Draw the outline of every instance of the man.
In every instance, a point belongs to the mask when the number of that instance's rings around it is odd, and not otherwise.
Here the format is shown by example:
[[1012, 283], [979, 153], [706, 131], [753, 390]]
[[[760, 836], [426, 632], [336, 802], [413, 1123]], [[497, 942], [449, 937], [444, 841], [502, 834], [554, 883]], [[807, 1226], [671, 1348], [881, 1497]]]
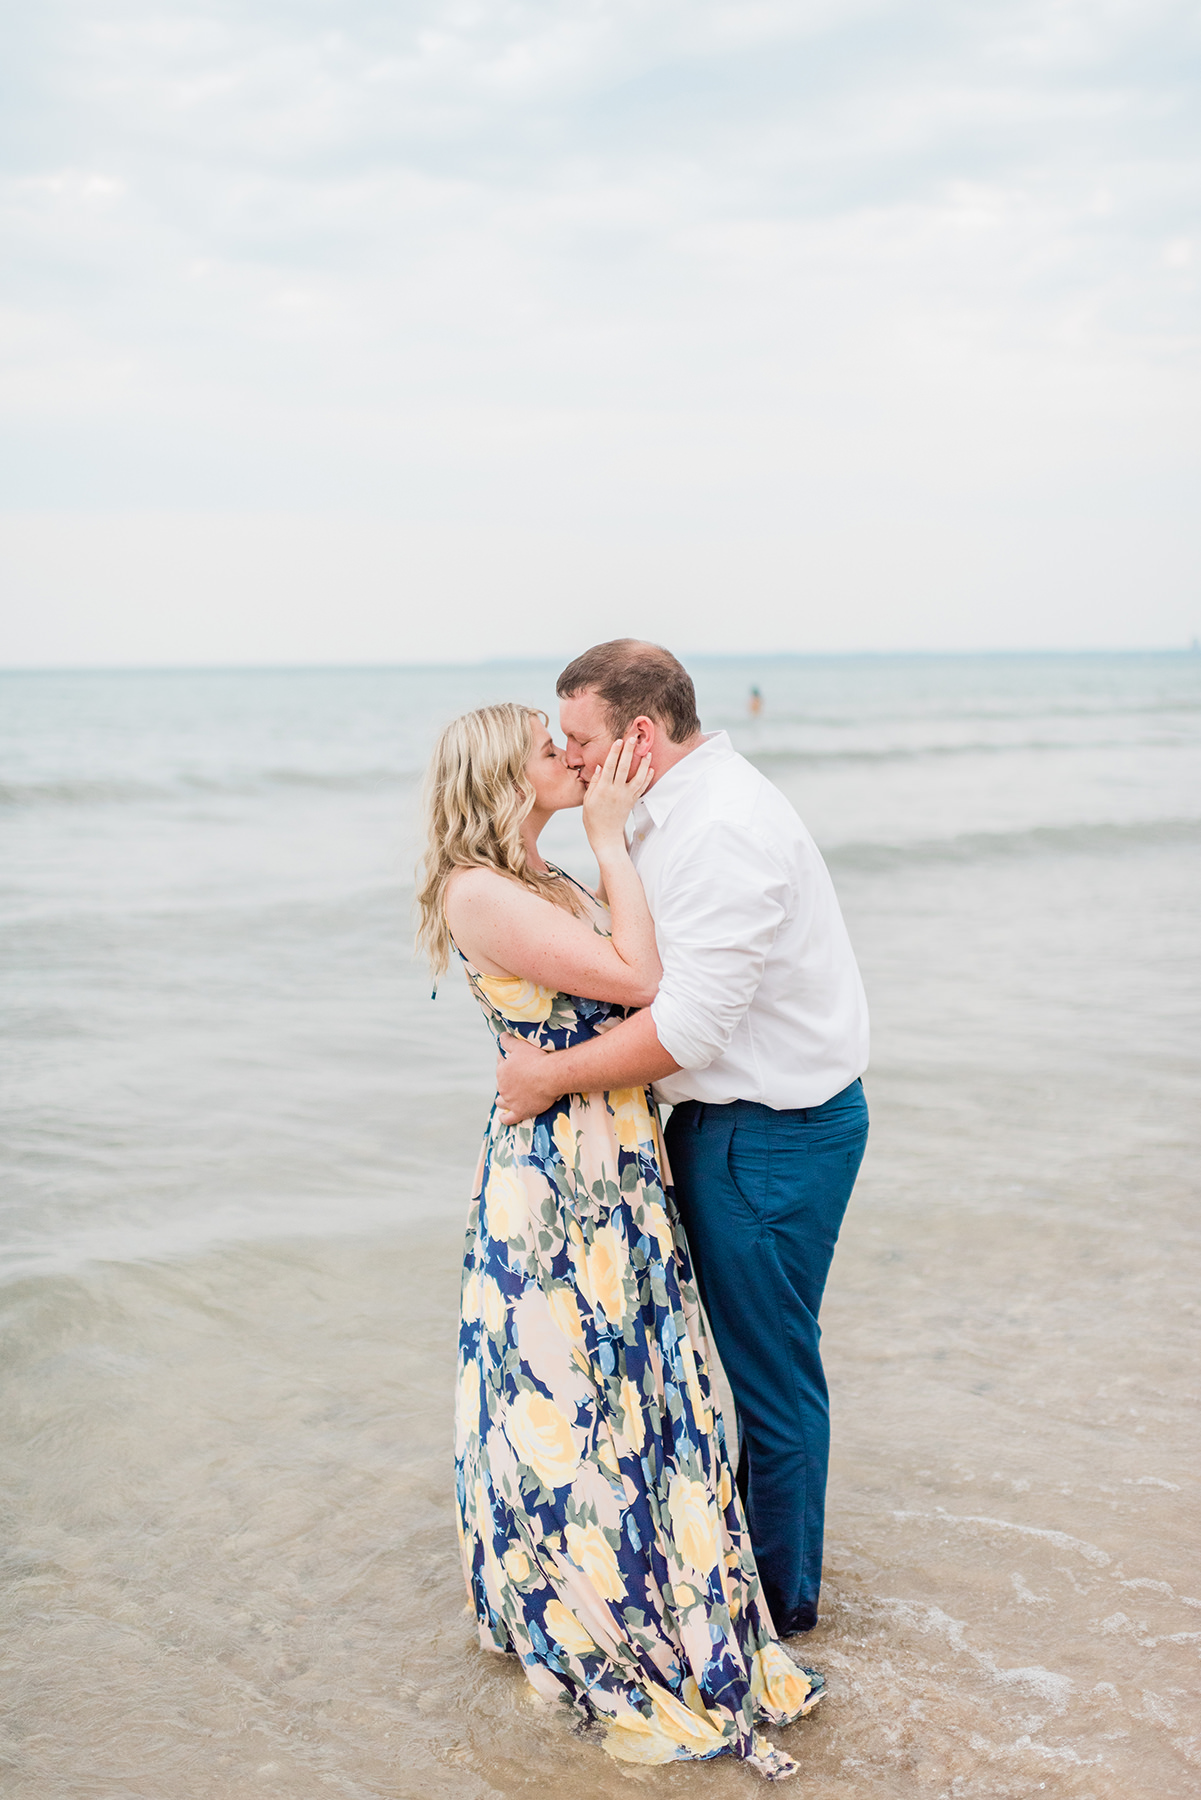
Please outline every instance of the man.
[[765, 1596], [781, 1636], [811, 1629], [817, 1620], [829, 1438], [828, 1395], [820, 1357], [818, 1313], [836, 1239], [867, 1142], [867, 1112], [860, 1080], [868, 1052], [867, 1001], [828, 872], [809, 834], [786, 799], [718, 733], [702, 735], [691, 680], [676, 659], [659, 646], [625, 639], [596, 646], [570, 664], [557, 681], [568, 761], [587, 782], [617, 737], [636, 737], [635, 759], [647, 753], [655, 776], [631, 814], [632, 855], [647, 892], [664, 971], [654, 1004], [594, 1040], [551, 1055], [513, 1038], [498, 1066], [498, 1092], [506, 1124], [541, 1113], [562, 1094], [654, 1083], [656, 1098], [674, 1107], [665, 1133], [676, 1193], [703, 1301], [735, 1401], [740, 1447], [738, 1477]]

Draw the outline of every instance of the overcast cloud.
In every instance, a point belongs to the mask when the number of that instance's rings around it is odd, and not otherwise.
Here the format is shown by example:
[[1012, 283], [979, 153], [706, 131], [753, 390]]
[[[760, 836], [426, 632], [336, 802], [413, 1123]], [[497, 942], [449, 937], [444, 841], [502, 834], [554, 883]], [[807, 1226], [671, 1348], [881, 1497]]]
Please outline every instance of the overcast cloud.
[[1200, 629], [1201, 173], [1198, 8], [1148, 0], [738, 4], [644, 0], [511, 4], [128, 4], [46, 0], [10, 19], [2, 80], [3, 406], [5, 661], [406, 659], [563, 650], [614, 629], [642, 629], [690, 648], [1185, 642]]

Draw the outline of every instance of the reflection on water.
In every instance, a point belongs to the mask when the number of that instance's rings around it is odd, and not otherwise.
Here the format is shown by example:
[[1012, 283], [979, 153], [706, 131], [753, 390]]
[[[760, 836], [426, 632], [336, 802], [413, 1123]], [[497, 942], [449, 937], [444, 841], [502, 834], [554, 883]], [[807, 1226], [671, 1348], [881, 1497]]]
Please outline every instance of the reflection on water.
[[[23, 690], [22, 761], [0, 743], [9, 788], [77, 787], [8, 805], [1, 896], [6, 923], [4, 1361], [3, 1792], [17, 1800], [243, 1800], [243, 1796], [599, 1796], [751, 1793], [759, 1778], [731, 1762], [631, 1772], [533, 1697], [511, 1663], [483, 1656], [466, 1616], [451, 1507], [449, 1414], [461, 1221], [487, 1101], [489, 1046], [468, 997], [448, 981], [435, 1004], [403, 941], [413, 774], [426, 727], [498, 686], [498, 672], [455, 671], [431, 694], [407, 677], [214, 678], [118, 706], [105, 682], [59, 710]], [[1196, 1559], [1197, 1072], [1198, 705], [1188, 660], [1120, 659], [933, 671], [901, 661], [781, 675], [735, 663], [701, 672], [708, 722], [735, 722], [826, 843], [873, 1002], [872, 1143], [835, 1262], [823, 1322], [835, 1417], [824, 1619], [803, 1654], [828, 1672], [830, 1698], [781, 1739], [804, 1765], [792, 1793], [837, 1800], [892, 1796], [1193, 1796], [1201, 1783], [1201, 1582]], [[748, 679], [763, 685], [764, 714], [744, 720]], [[118, 777], [156, 790], [113, 798]]]

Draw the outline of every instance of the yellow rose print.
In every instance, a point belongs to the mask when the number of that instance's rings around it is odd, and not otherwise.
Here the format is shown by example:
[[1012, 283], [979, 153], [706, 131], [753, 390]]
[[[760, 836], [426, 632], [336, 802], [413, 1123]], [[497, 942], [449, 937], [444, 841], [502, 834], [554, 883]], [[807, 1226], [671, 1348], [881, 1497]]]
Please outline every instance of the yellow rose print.
[[618, 1600], [624, 1597], [625, 1588], [615, 1552], [599, 1526], [568, 1523], [565, 1530], [567, 1552], [573, 1562], [588, 1576], [597, 1592], [605, 1599]]
[[479, 1281], [478, 1272], [474, 1270], [463, 1284], [461, 1300], [461, 1315], [464, 1322], [471, 1323], [479, 1318]]
[[505, 1432], [518, 1458], [533, 1470], [545, 1487], [552, 1489], [569, 1485], [579, 1464], [579, 1453], [568, 1421], [553, 1401], [533, 1391], [522, 1390], [507, 1409]]
[[647, 1233], [655, 1238], [661, 1256], [666, 1263], [674, 1256], [674, 1240], [670, 1222], [663, 1207], [653, 1202], [644, 1207], [644, 1223]]
[[492, 1237], [509, 1241], [524, 1237], [529, 1219], [529, 1207], [524, 1187], [516, 1170], [511, 1167], [495, 1167], [489, 1175], [486, 1192], [486, 1207], [488, 1227]]
[[507, 1018], [527, 1022], [540, 1022], [548, 1019], [553, 1006], [554, 990], [543, 988], [530, 981], [513, 977], [494, 977], [481, 975], [476, 977], [477, 984], [499, 1012]]
[[575, 1293], [568, 1287], [551, 1288], [547, 1293], [547, 1301], [553, 1319], [560, 1332], [574, 1344], [583, 1344], [584, 1334]]
[[595, 1651], [596, 1646], [592, 1638], [570, 1611], [556, 1598], [547, 1603], [544, 1616], [544, 1626], [563, 1650], [571, 1655], [582, 1656]]
[[688, 1706], [665, 1689], [656, 1687], [650, 1695], [657, 1716], [665, 1728], [676, 1733], [683, 1742], [695, 1742], [699, 1744], [722, 1744], [722, 1736], [703, 1707], [699, 1713]]
[[690, 1675], [686, 1677], [681, 1685], [681, 1697], [689, 1709], [708, 1722], [712, 1722], [695, 1677]]
[[504, 1323], [507, 1315], [507, 1308], [505, 1298], [496, 1280], [491, 1276], [486, 1276], [483, 1283], [482, 1296], [482, 1314], [485, 1325], [490, 1333], [497, 1333]]
[[577, 1151], [576, 1133], [565, 1114], [559, 1113], [555, 1119], [553, 1133], [556, 1146], [568, 1171], [572, 1171], [575, 1166]]
[[472, 1435], [478, 1434], [480, 1411], [480, 1378], [478, 1365], [473, 1359], [464, 1363], [460, 1375], [456, 1398], [455, 1421], [456, 1444], [464, 1448]]
[[678, 1475], [672, 1479], [669, 1491], [668, 1508], [676, 1550], [685, 1564], [702, 1576], [708, 1575], [718, 1561], [718, 1542], [708, 1494], [703, 1483]]
[[618, 1456], [610, 1438], [605, 1437], [597, 1444], [597, 1461], [612, 1475], [620, 1477], [620, 1470]]
[[725, 1738], [717, 1726], [701, 1720], [686, 1706], [656, 1684], [649, 1692], [654, 1716], [648, 1719], [632, 1709], [617, 1719], [609, 1728], [605, 1742], [606, 1751], [617, 1761], [648, 1766], [662, 1766], [675, 1760], [681, 1755], [705, 1757], [725, 1747]]
[[504, 1554], [502, 1560], [505, 1571], [513, 1582], [520, 1584], [527, 1581], [533, 1568], [528, 1556], [524, 1550], [517, 1546], [510, 1545]]
[[627, 1150], [636, 1150], [640, 1143], [650, 1142], [654, 1134], [644, 1089], [622, 1088], [609, 1091], [608, 1099], [613, 1115], [614, 1128], [620, 1145]]
[[612, 1225], [605, 1225], [598, 1229], [586, 1253], [588, 1279], [595, 1302], [602, 1310], [610, 1323], [618, 1325], [624, 1318], [626, 1303], [624, 1277], [628, 1265], [624, 1241]]
[[811, 1690], [810, 1682], [804, 1671], [793, 1663], [778, 1642], [768, 1641], [754, 1657], [751, 1672], [751, 1695], [754, 1700], [776, 1714], [784, 1714], [810, 1710], [805, 1704]]

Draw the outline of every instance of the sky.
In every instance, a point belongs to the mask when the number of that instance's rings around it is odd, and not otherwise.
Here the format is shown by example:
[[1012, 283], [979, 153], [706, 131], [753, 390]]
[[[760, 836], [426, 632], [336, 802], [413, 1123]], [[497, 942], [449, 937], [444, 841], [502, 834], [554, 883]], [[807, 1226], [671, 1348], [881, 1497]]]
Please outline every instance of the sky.
[[1159, 0], [404, 0], [42, 1], [9, 11], [0, 87], [0, 664], [11, 666], [432, 661], [571, 652], [600, 638], [634, 631], [691, 652], [1171, 646], [1201, 635], [1201, 13]]

